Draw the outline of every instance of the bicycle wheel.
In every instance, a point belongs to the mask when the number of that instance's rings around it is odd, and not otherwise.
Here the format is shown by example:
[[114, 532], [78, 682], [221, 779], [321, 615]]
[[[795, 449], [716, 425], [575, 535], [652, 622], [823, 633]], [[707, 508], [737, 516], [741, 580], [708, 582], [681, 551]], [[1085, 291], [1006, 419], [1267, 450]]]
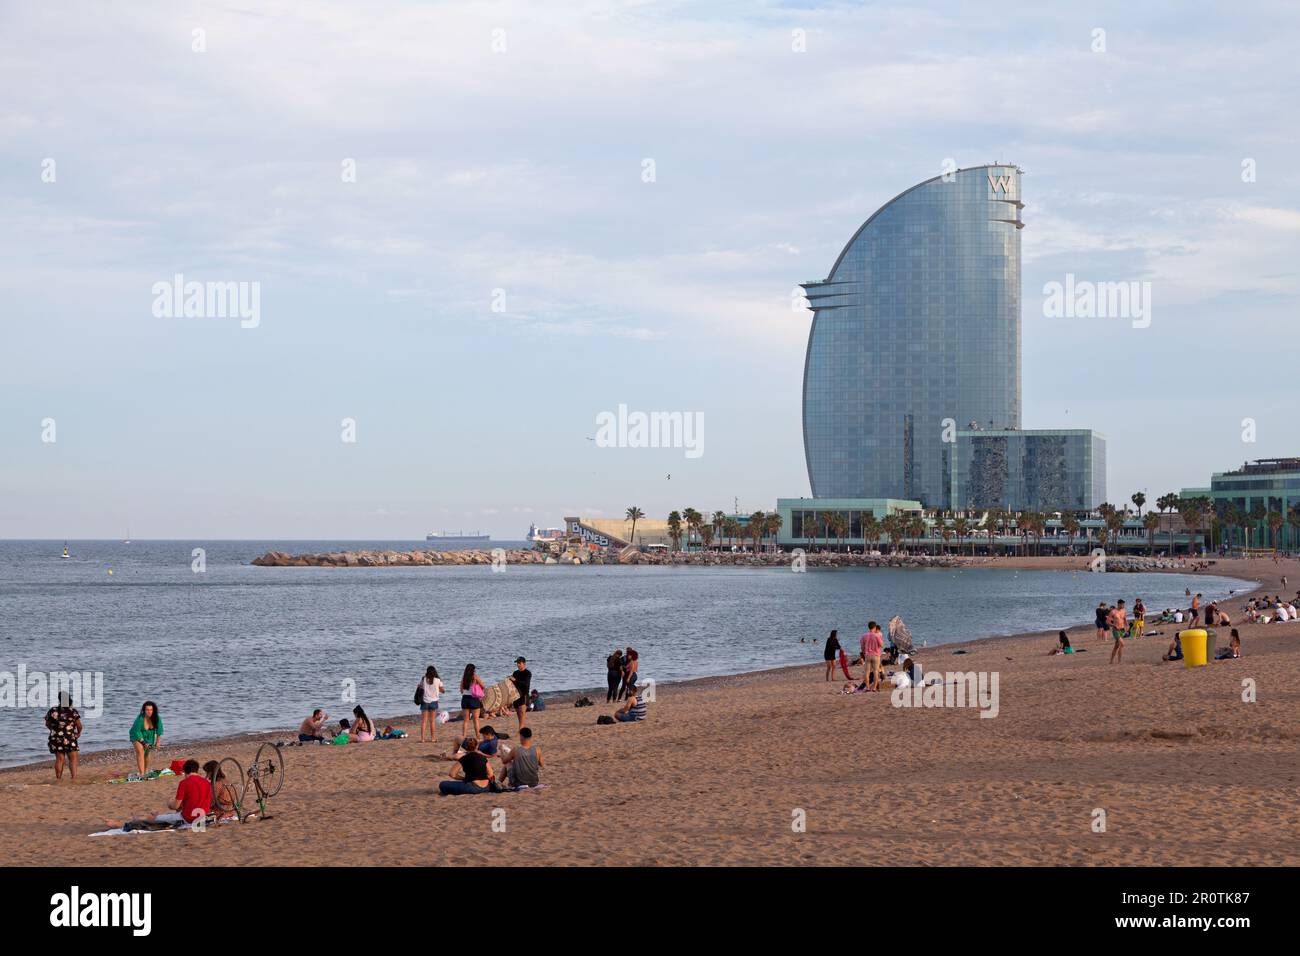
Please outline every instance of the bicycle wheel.
[[242, 766], [233, 758], [224, 758], [218, 765], [219, 787], [226, 794], [225, 798], [216, 800], [213, 810], [225, 814], [235, 809], [241, 816], [248, 781]]
[[253, 765], [250, 769], [250, 778], [256, 780], [261, 789], [263, 797], [268, 798], [275, 796], [283, 785], [284, 769], [282, 754], [279, 748], [271, 744], [262, 744], [256, 753]]

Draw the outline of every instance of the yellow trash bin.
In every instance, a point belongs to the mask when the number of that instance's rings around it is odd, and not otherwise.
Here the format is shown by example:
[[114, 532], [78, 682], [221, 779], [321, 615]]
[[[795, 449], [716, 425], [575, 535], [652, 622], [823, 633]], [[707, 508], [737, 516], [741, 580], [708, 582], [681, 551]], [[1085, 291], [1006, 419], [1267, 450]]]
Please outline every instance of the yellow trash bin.
[[1202, 629], [1191, 629], [1179, 632], [1179, 638], [1183, 654], [1183, 661], [1186, 668], [1205, 666], [1207, 662], [1207, 632]]

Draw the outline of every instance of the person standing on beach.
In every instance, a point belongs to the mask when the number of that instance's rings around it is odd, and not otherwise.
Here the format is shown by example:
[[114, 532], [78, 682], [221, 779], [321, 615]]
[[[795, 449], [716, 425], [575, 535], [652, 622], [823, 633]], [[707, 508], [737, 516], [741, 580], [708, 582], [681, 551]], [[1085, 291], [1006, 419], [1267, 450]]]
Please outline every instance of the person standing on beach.
[[1113, 645], [1110, 663], [1121, 662], [1124, 646], [1124, 638], [1127, 627], [1127, 614], [1124, 600], [1120, 599], [1115, 607], [1109, 612], [1109, 623], [1113, 640]]
[[1193, 626], [1197, 624], [1200, 616], [1200, 606], [1202, 594], [1198, 592], [1193, 599], [1190, 611], [1190, 622]]
[[49, 732], [48, 745], [49, 752], [54, 755], [56, 781], [61, 780], [65, 762], [69, 765], [71, 781], [75, 782], [77, 777], [79, 740], [83, 727], [80, 714], [72, 705], [71, 695], [67, 690], [60, 690], [58, 697], [58, 705], [48, 710], [44, 722]]
[[1102, 600], [1099, 604], [1095, 612], [1095, 624], [1097, 631], [1097, 636], [1100, 641], [1106, 637], [1107, 625], [1110, 609], [1106, 603]]
[[532, 676], [531, 672], [527, 667], [527, 661], [522, 655], [515, 659], [516, 671], [509, 677], [519, 695], [515, 702], [514, 707], [519, 730], [524, 728]]
[[473, 715], [475, 737], [479, 736], [480, 718], [483, 709], [482, 700], [486, 692], [485, 686], [476, 673], [476, 667], [472, 663], [466, 665], [460, 684], [462, 717], [462, 738], [468, 738], [468, 724], [471, 714]]
[[628, 646], [624, 660], [623, 681], [619, 696], [619, 699], [632, 696], [635, 690], [639, 668], [639, 652]]
[[142, 776], [148, 773], [150, 760], [153, 752], [160, 748], [163, 731], [163, 726], [157, 706], [153, 701], [145, 701], [130, 731], [129, 738], [135, 751], [138, 772]]
[[426, 730], [429, 734], [429, 742], [436, 742], [437, 719], [440, 697], [445, 688], [434, 665], [429, 665], [417, 689], [420, 696], [421, 726], [421, 735], [420, 742], [424, 742]]
[[829, 682], [834, 679], [834, 670], [837, 657], [840, 650], [840, 645], [837, 635], [837, 630], [832, 630], [826, 641], [824, 649], [825, 675], [825, 681]]
[[616, 649], [607, 659], [607, 703], [617, 701], [623, 678], [624, 661], [622, 651]]
[[1145, 606], [1141, 598], [1136, 598], [1133, 610], [1133, 632], [1136, 637], [1142, 637], [1144, 632], [1145, 622]]
[[883, 672], [881, 666], [881, 657], [883, 650], [883, 634], [878, 623], [874, 621], [869, 621], [868, 630], [861, 638], [861, 651], [864, 664], [864, 681], [868, 691], [879, 691], [883, 682]]

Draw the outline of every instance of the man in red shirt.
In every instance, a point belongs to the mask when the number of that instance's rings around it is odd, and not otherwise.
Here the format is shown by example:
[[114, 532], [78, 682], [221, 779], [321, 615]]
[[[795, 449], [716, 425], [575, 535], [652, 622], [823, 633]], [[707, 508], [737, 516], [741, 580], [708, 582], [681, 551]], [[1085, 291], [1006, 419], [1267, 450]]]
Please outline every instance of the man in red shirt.
[[124, 829], [128, 831], [142, 829], [166, 829], [182, 823], [191, 823], [205, 816], [210, 812], [213, 793], [211, 784], [200, 772], [199, 761], [190, 758], [183, 765], [183, 777], [178, 786], [175, 798], [167, 803], [172, 812], [150, 814], [143, 818], [122, 822], [110, 820], [106, 821], [110, 827]]
[[881, 665], [881, 657], [883, 650], [883, 634], [878, 623], [873, 620], [869, 622], [868, 631], [861, 637], [861, 648], [865, 670], [865, 678], [868, 690], [880, 690], [880, 685], [883, 681], [883, 671]]

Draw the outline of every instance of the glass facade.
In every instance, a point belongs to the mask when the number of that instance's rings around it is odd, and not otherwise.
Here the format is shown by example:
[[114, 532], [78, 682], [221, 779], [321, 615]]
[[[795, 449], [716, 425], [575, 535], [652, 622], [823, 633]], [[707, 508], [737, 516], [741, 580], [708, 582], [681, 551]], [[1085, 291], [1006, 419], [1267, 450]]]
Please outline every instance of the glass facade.
[[1091, 510], [1105, 501], [1106, 444], [1103, 437], [1087, 429], [958, 431], [951, 447], [951, 499], [944, 505], [955, 510], [1002, 508], [1017, 511], [1031, 510], [1045, 512]]
[[[1223, 524], [1220, 531], [1221, 539], [1230, 546], [1265, 547], [1292, 550], [1300, 547], [1300, 523], [1292, 524], [1290, 518], [1300, 510], [1300, 458], [1263, 459], [1244, 464], [1238, 471], [1212, 474], [1210, 489], [1182, 489], [1182, 498], [1207, 497], [1213, 504], [1216, 516]], [[1228, 526], [1229, 507], [1250, 518], [1247, 530], [1239, 526]], [[1275, 513], [1282, 519], [1275, 532], [1268, 522], [1268, 513]]]
[[943, 437], [974, 422], [991, 429], [1019, 428], [1021, 417], [1020, 366], [1020, 169], [998, 165], [961, 170], [919, 184], [880, 208], [852, 237], [825, 280], [804, 285], [814, 315], [808, 342], [803, 391], [804, 444], [813, 497], [913, 499], [932, 507], [947, 507], [952, 495], [952, 443]]

